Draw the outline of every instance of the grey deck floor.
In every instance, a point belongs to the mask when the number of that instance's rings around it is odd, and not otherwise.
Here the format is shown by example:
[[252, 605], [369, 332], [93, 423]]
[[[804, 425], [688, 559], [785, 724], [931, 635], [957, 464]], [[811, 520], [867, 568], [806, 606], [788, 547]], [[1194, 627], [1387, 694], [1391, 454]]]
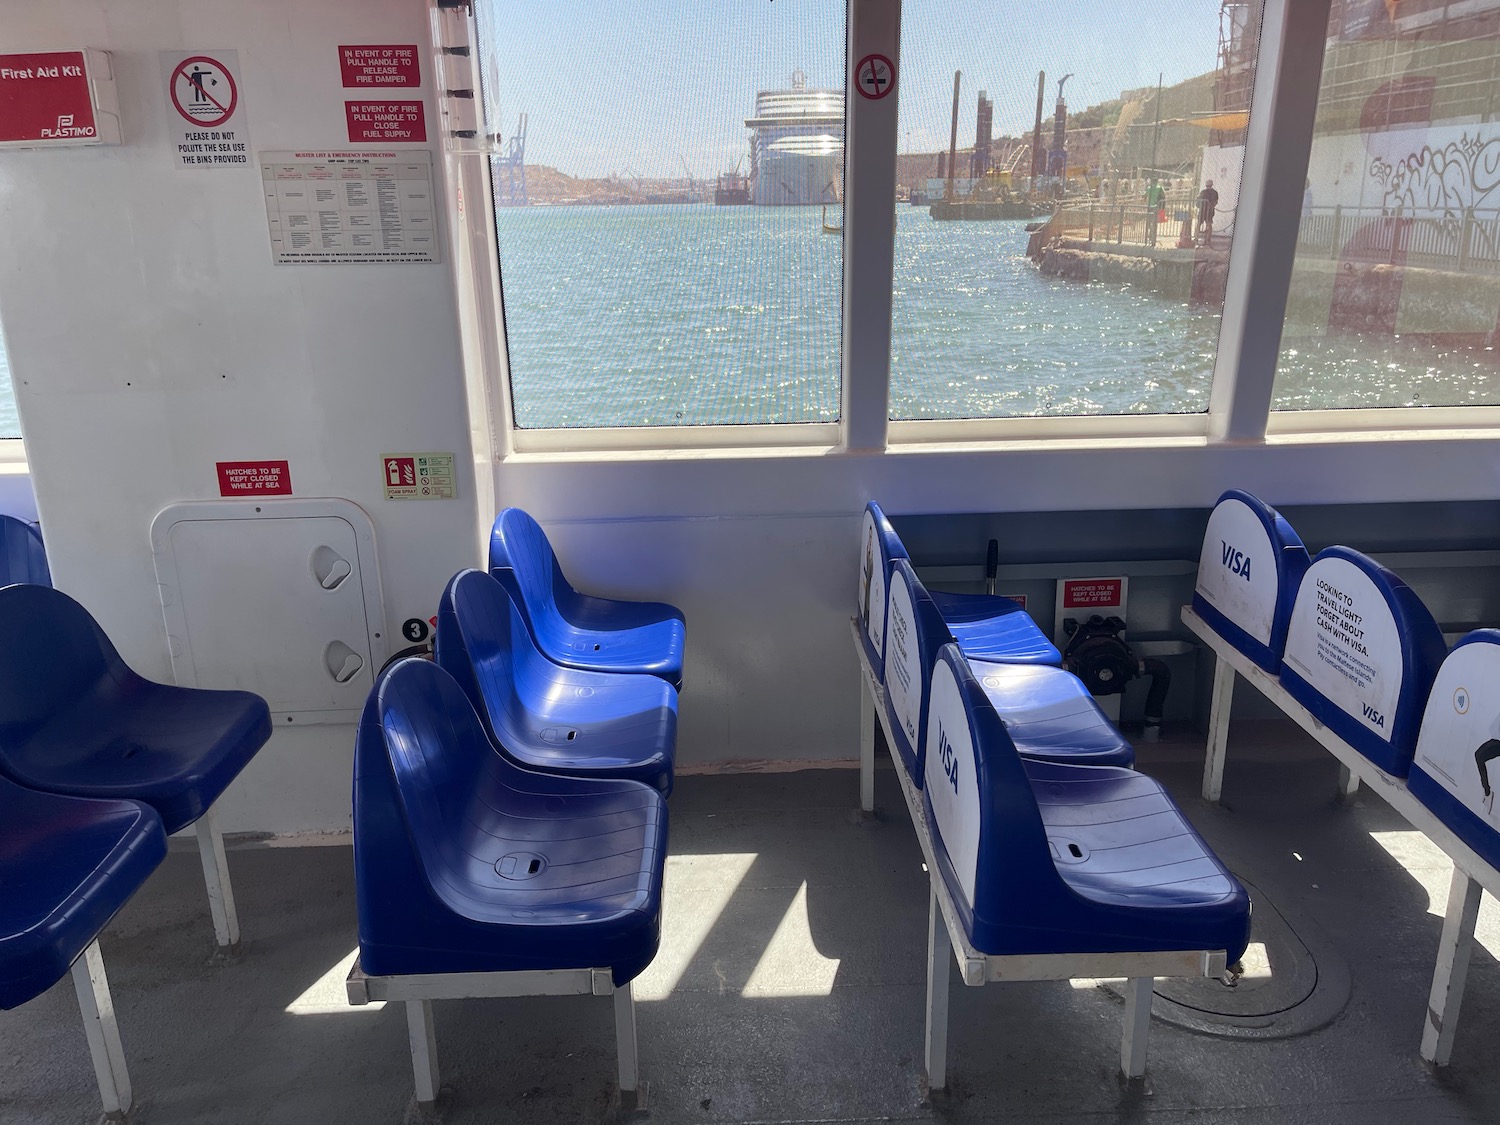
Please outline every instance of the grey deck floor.
[[[1436, 1077], [1416, 1056], [1450, 866], [1373, 795], [1334, 805], [1335, 763], [1287, 723], [1237, 724], [1225, 779], [1226, 808], [1211, 808], [1196, 797], [1202, 742], [1172, 741], [1142, 751], [1140, 767], [1167, 783], [1226, 863], [1271, 897], [1290, 926], [1336, 950], [1350, 972], [1350, 999], [1334, 1022], [1303, 1036], [1262, 1042], [1209, 1036], [1153, 1020], [1148, 1078], [1131, 1085], [1116, 1079], [1121, 1002], [1105, 987], [1054, 983], [952, 989], [950, 1092], [928, 1099], [921, 1074], [927, 876], [888, 759], [881, 759], [875, 820], [856, 817], [857, 776], [849, 770], [681, 779], [674, 798], [663, 951], [636, 988], [646, 1108], [623, 1114], [614, 1095], [611, 1003], [596, 997], [448, 1002], [436, 1004], [444, 1122], [856, 1122], [860, 1121], [1354, 1123], [1500, 1122], [1500, 910], [1486, 897], [1452, 1066]], [[415, 1116], [402, 1010], [345, 1008], [341, 983], [356, 941], [352, 867], [348, 847], [238, 849], [230, 854], [245, 941], [237, 959], [217, 963], [196, 854], [177, 850], [107, 931], [102, 944], [143, 1123], [397, 1123]], [[98, 1119], [96, 1092], [72, 990], [66, 981], [21, 1009], [0, 1014], [0, 1123], [83, 1123]]]

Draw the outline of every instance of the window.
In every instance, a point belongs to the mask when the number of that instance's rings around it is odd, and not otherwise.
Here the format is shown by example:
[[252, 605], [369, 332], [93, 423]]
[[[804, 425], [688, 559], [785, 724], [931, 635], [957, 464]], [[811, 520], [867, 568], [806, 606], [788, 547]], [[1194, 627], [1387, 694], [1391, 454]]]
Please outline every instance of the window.
[[845, 5], [834, 0], [704, 5], [657, 0], [483, 0], [477, 10], [486, 129], [502, 141], [491, 163], [514, 423], [517, 429], [835, 422], [839, 414], [844, 126]]
[[1382, 4], [1334, 0], [1273, 405], [1284, 410], [1500, 404], [1500, 377], [1494, 345], [1500, 318], [1500, 121], [1500, 3], [1451, 4], [1433, 0], [1404, 0]]
[[3, 331], [0, 331], [0, 440], [22, 438], [10, 369], [6, 352]]
[[[902, 5], [902, 63], [890, 417], [897, 420], [1187, 413], [1207, 410], [1259, 39], [1261, 3], [1212, 0], [1153, 0], [1127, 5], [1087, 0], [1068, 6], [1067, 34], [1051, 33], [1057, 6], [1037, 2], [966, 6], [950, 0], [908, 0]], [[1212, 210], [1200, 204], [1206, 189], [1217, 196]]]

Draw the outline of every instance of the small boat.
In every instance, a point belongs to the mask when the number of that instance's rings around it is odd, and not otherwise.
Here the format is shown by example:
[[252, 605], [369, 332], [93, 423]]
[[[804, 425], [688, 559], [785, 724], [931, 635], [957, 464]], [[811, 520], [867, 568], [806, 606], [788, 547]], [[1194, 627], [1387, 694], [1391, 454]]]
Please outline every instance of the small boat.
[[844, 232], [841, 224], [836, 225], [829, 223], [827, 213], [827, 204], [824, 204], [822, 215], [822, 232], [836, 234]]

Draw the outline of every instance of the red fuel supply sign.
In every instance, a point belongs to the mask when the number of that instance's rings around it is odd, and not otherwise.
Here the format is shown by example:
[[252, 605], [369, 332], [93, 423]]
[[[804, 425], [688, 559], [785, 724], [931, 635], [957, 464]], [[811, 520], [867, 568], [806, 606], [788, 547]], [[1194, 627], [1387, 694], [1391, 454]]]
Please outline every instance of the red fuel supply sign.
[[108, 55], [97, 51], [75, 50], [0, 55], [0, 147], [42, 147], [119, 142], [119, 128]]

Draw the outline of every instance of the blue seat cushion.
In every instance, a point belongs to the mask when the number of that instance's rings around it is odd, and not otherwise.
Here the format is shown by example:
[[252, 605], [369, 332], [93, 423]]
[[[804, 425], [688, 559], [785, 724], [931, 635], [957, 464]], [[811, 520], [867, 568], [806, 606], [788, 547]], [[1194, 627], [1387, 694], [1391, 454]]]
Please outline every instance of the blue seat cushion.
[[41, 994], [67, 974], [72, 964], [162, 861], [167, 850], [161, 819], [150, 807], [135, 801], [87, 800], [36, 792], [0, 779], [0, 1009], [14, 1008]]
[[484, 572], [469, 569], [453, 577], [439, 602], [436, 660], [462, 686], [497, 747], [525, 767], [544, 772], [586, 777], [621, 777], [642, 781], [666, 793], [671, 792], [678, 711], [677, 691], [656, 675], [609, 673], [564, 667], [549, 661], [536, 646], [519, 609], [501, 583]]
[[103, 679], [74, 707], [55, 713], [28, 737], [8, 744], [1, 765], [16, 781], [33, 788], [81, 797], [138, 799], [155, 808], [169, 834], [193, 823], [207, 811], [270, 736], [272, 727], [267, 703], [248, 692], [192, 689], [154, 683], [131, 676], [126, 680]]
[[1001, 664], [970, 660], [972, 670], [996, 710], [1019, 754], [1028, 757], [1080, 764], [1134, 767], [1134, 749], [1104, 714], [1084, 684], [1066, 669], [1043, 665]]
[[1068, 889], [1092, 905], [1088, 929], [1062, 934], [1062, 947], [1075, 952], [1197, 948], [1226, 950], [1230, 964], [1241, 958], [1249, 939], [1250, 910], [1247, 892], [1208, 847], [1157, 780], [1129, 770], [1026, 760], [1024, 766], [1042, 819], [1053, 864]]
[[391, 667], [372, 695], [359, 735], [356, 770], [355, 841], [362, 966], [373, 975], [611, 967], [616, 984], [630, 980], [652, 961], [659, 943], [662, 886], [667, 842], [667, 805], [659, 791], [636, 781], [559, 777], [524, 770], [495, 751], [462, 691], [442, 669], [427, 661], [408, 660]]
[[931, 591], [932, 598], [963, 654], [972, 660], [1013, 663], [1061, 665], [1062, 660], [1060, 653], [1019, 603], [1002, 596]]

